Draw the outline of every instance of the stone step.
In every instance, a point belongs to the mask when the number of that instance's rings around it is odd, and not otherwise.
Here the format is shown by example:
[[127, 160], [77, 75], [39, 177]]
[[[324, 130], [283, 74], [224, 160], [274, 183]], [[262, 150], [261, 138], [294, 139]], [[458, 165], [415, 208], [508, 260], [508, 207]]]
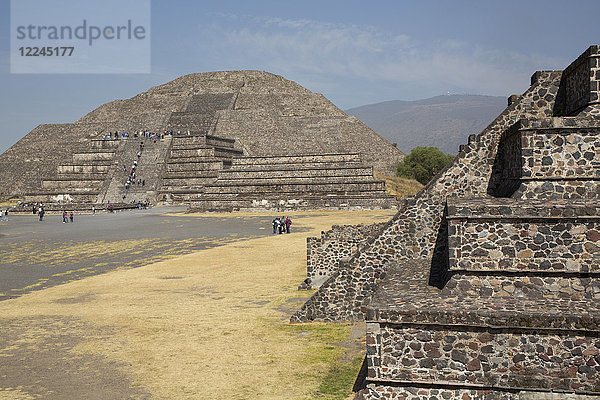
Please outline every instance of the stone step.
[[112, 161], [101, 161], [97, 162], [92, 162], [85, 164], [81, 163], [75, 164], [67, 164], [59, 165], [57, 168], [59, 174], [106, 174], [112, 164]]
[[482, 298], [504, 298], [509, 297], [521, 299], [553, 299], [557, 300], [562, 299], [575, 301], [584, 299], [596, 301], [600, 300], [600, 276], [587, 274], [546, 276], [524, 275], [473, 275], [457, 273], [453, 275], [444, 288], [444, 292], [451, 296]]
[[193, 156], [189, 157], [178, 157], [174, 158], [174, 157], [169, 158], [166, 164], [169, 165], [179, 164], [202, 163], [208, 163], [223, 162], [224, 166], [231, 165], [231, 158], [227, 159], [225, 158], [217, 159], [213, 156]]
[[191, 185], [181, 185], [179, 186], [175, 186], [171, 187], [167, 186], [163, 186], [159, 191], [161, 193], [185, 194], [186, 195], [200, 196], [203, 192], [204, 188], [204, 185], [193, 186]]
[[196, 178], [218, 178], [218, 170], [211, 170], [205, 169], [207, 170], [197, 169], [199, 170], [175, 171], [167, 171], [163, 177], [163, 179], [175, 179]]
[[172, 148], [176, 149], [181, 147], [190, 146], [201, 144], [219, 147], [228, 148], [234, 148], [235, 139], [226, 138], [210, 135], [174, 135], [173, 138], [173, 143]]
[[109, 160], [113, 160], [115, 153], [114, 151], [99, 150], [97, 151], [81, 152], [77, 152], [73, 154], [73, 161], [76, 163], [83, 161]]
[[[154, 202], [157, 188], [164, 168], [163, 163], [172, 140], [172, 136], [168, 135], [161, 139], [142, 137], [130, 137], [122, 143], [109, 177], [103, 186], [102, 201], [114, 203], [123, 201], [123, 194], [126, 194], [126, 201], [132, 200]], [[125, 188], [132, 166], [137, 161], [135, 180], [144, 180], [145, 185], [130, 184], [129, 189]], [[140, 153], [140, 146], [143, 142], [143, 148]], [[139, 152], [141, 157], [136, 157]]]
[[536, 180], [520, 179], [518, 182], [518, 187], [512, 195], [513, 198], [522, 199], [530, 198], [541, 200], [547, 199], [584, 200], [598, 200], [600, 192], [600, 183], [598, 180], [580, 179], [549, 179], [543, 180]]
[[201, 156], [210, 157], [219, 157], [232, 158], [232, 157], [241, 155], [244, 153], [240, 150], [233, 149], [231, 148], [217, 147], [205, 145], [200, 145], [196, 148], [179, 149], [172, 149], [170, 155], [171, 153], [171, 158], [185, 158]]
[[581, 273], [600, 272], [600, 204], [558, 200], [541, 202], [506, 199], [463, 199], [455, 201], [448, 200], [448, 225], [449, 265], [451, 271], [497, 271], [520, 272], [529, 271], [540, 272]]
[[219, 173], [219, 181], [213, 186], [237, 186], [242, 187], [249, 184], [254, 185], [281, 185], [312, 184], [316, 185], [329, 184], [364, 183], [374, 183], [381, 184], [382, 181], [376, 181], [371, 174], [331, 175], [324, 175], [308, 176], [300, 172], [296, 174], [292, 171], [287, 171], [287, 174], [273, 174], [276, 176], [270, 176], [266, 174], [259, 174], [248, 176], [244, 174], [237, 178], [225, 171]]
[[198, 173], [214, 173], [218, 171], [222, 170], [227, 163], [222, 161], [209, 160], [205, 161], [176, 162], [167, 162], [166, 169], [166, 173], [169, 175], [191, 173], [189, 174]]
[[596, 199], [600, 197], [600, 127], [556, 126], [562, 124], [569, 124], [569, 118], [559, 118], [557, 119], [544, 119], [522, 120], [503, 133], [495, 167], [500, 173], [502, 181], [497, 191], [497, 196], [529, 199]]
[[230, 170], [242, 172], [277, 171], [300, 170], [304, 170], [311, 171], [309, 170], [334, 169], [353, 169], [372, 168], [366, 166], [360, 161], [325, 162], [304, 162], [300, 161], [296, 162], [291, 162], [283, 164], [279, 163], [275, 164], [239, 164], [235, 163], [236, 157]]
[[536, 390], [530, 390], [530, 389], [518, 391], [507, 388], [497, 388], [493, 389], [485, 388], [451, 387], [446, 387], [430, 385], [416, 385], [412, 386], [408, 384], [398, 385], [389, 385], [373, 383], [362, 389], [356, 395], [355, 400], [395, 399], [426, 400], [434, 399], [455, 400], [475, 399], [498, 400], [583, 400], [598, 399], [598, 397], [587, 394], [580, 394], [560, 392], [552, 392], [544, 389]]
[[68, 189], [58, 190], [55, 189], [51, 190], [40, 190], [34, 193], [28, 193], [23, 196], [23, 202], [28, 203], [42, 202], [45, 203], [55, 203], [59, 202], [64, 203], [73, 202], [78, 203], [94, 203], [99, 193], [98, 189], [76, 190]]
[[92, 148], [95, 149], [107, 149], [112, 150], [116, 149], [119, 145], [119, 143], [120, 143], [118, 139], [92, 139], [90, 142]]
[[269, 156], [247, 157], [235, 157], [233, 166], [246, 165], [257, 165], [264, 164], [268, 165], [277, 164], [304, 163], [312, 163], [325, 162], [329, 163], [346, 162], [361, 162], [359, 153], [341, 153], [337, 154], [315, 154], [305, 155], [283, 156]]
[[556, 332], [481, 327], [461, 328], [449, 325], [401, 324], [379, 323], [370, 325], [367, 332], [367, 353], [371, 354], [368, 372], [370, 380], [398, 384], [410, 382], [414, 385], [434, 383], [438, 385], [467, 385], [472, 388], [486, 389], [493, 388], [497, 389], [528, 390], [537, 389], [558, 391], [600, 393], [600, 383], [595, 379], [599, 349], [595, 332], [560, 331]]
[[222, 196], [214, 197], [206, 194], [188, 195], [187, 199], [190, 203], [190, 211], [239, 211], [256, 209], [273, 210], [319, 209], [323, 208], [334, 209], [362, 208], [371, 209], [381, 208], [385, 209], [397, 207], [397, 201], [395, 197], [376, 192], [372, 194], [361, 192], [362, 193], [338, 195], [315, 194], [283, 193], [279, 197], [243, 196], [228, 197]]
[[[72, 211], [82, 213], [91, 213], [93, 205], [97, 213], [100, 212], [108, 211], [108, 204], [104, 203], [84, 202], [74, 202], [62, 203], [48, 202], [43, 205], [46, 213], [45, 219], [49, 218], [60, 217], [62, 216], [62, 211]], [[138, 208], [137, 204], [125, 203], [111, 203], [113, 211], [132, 209], [136, 209]], [[15, 209], [15, 212], [21, 214], [31, 214], [31, 210], [28, 206]]]
[[439, 387], [467, 386], [472, 390], [548, 390], [600, 394], [600, 382], [597, 378], [600, 367], [600, 344], [597, 327], [600, 322], [600, 303], [567, 299], [522, 299], [517, 302], [509, 297], [478, 298], [456, 297], [427, 284], [431, 271], [431, 259], [394, 262], [367, 307], [367, 383], [389, 386], [410, 386], [435, 383]]
[[208, 175], [209, 176], [180, 177], [164, 177], [162, 182], [163, 187], [195, 186], [193, 187], [202, 186], [212, 183], [216, 180], [216, 174], [212, 176]]
[[93, 190], [97, 189], [101, 186], [104, 181], [102, 180], [95, 180], [85, 179], [75, 179], [63, 180], [59, 179], [49, 180], [42, 180], [42, 189], [51, 189], [62, 190], [66, 189], [73, 190], [88, 189]]
[[503, 178], [514, 178], [544, 179], [553, 178], [591, 178], [600, 179], [600, 127], [591, 127], [583, 128], [579, 127], [543, 128], [534, 127], [532, 121], [522, 121], [503, 133], [501, 140], [503, 144]]
[[345, 179], [341, 179], [336, 182], [333, 178], [328, 180], [314, 181], [307, 183], [289, 183], [285, 180], [269, 183], [262, 183], [253, 181], [248, 183], [230, 184], [218, 181], [213, 185], [206, 185], [206, 194], [250, 193], [263, 194], [283, 192], [302, 193], [310, 192], [321, 193], [342, 194], [351, 191], [385, 191], [385, 182], [381, 181], [352, 181]]
[[305, 179], [329, 177], [359, 177], [362, 179], [373, 180], [372, 167], [352, 168], [347, 168], [341, 167], [335, 168], [317, 168], [313, 166], [310, 168], [295, 168], [289, 167], [277, 169], [274, 165], [272, 169], [249, 169], [245, 170], [235, 169], [231, 169], [223, 171], [219, 174], [219, 180], [222, 181], [250, 179], [260, 181], [268, 179], [294, 179], [301, 178]]
[[69, 180], [103, 180], [107, 177], [105, 172], [71, 172], [69, 173], [60, 173], [54, 178], [45, 178], [44, 181], [53, 181], [58, 180], [62, 181]]

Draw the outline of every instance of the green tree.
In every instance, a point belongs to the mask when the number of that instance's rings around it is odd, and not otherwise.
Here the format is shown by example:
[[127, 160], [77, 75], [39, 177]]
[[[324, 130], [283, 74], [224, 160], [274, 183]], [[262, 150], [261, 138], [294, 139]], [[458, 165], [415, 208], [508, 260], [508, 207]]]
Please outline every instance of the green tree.
[[398, 164], [397, 171], [398, 176], [417, 180], [420, 184], [425, 184], [431, 180], [434, 176], [453, 160], [454, 156], [445, 154], [436, 147], [417, 147], [412, 149], [410, 154], [405, 157], [404, 161]]

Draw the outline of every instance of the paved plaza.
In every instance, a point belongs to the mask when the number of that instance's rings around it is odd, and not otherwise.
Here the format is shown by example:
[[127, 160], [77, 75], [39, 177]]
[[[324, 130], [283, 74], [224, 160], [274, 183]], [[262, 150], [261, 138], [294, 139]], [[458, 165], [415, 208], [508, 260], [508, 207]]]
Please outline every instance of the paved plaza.
[[237, 240], [268, 235], [271, 231], [271, 218], [263, 216], [224, 215], [220, 214], [197, 216], [185, 214], [185, 207], [157, 207], [145, 210], [134, 210], [115, 213], [103, 213], [75, 215], [73, 223], [62, 223], [62, 215], [46, 215], [42, 221], [35, 215], [10, 215], [8, 222], [0, 222], [0, 300], [12, 298], [31, 291], [48, 287], [119, 268], [130, 268], [216, 246]]

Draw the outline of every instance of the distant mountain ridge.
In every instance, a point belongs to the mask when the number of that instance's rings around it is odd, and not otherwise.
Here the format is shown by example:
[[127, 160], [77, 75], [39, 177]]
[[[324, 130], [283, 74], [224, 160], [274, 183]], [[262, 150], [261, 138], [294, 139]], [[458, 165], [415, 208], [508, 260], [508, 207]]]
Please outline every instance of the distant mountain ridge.
[[413, 101], [396, 100], [366, 105], [345, 110], [347, 114], [355, 116], [376, 132], [392, 143], [397, 143], [398, 148], [406, 154], [410, 153], [411, 149], [418, 146], [434, 146], [448, 154], [457, 154], [459, 144], [465, 144], [469, 135], [479, 133], [506, 108], [507, 102], [506, 97], [476, 95], [443, 95], [421, 100]]

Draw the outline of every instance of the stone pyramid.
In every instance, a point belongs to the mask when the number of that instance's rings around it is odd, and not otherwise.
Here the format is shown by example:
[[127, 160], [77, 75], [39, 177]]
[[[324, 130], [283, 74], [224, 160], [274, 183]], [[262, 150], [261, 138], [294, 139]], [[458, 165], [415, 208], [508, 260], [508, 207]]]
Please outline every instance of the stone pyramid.
[[[206, 185], [213, 183], [231, 166], [235, 157], [265, 157], [339, 155], [329, 165], [319, 164], [322, 168], [307, 168], [307, 174], [300, 176], [278, 175], [285, 182], [299, 183], [289, 187], [284, 200], [271, 198], [265, 204], [317, 204], [310, 200], [337, 193], [341, 195], [334, 203], [343, 206], [368, 204], [366, 197], [385, 199], [381, 202], [392, 205], [391, 198], [385, 195], [384, 184], [371, 178], [343, 179], [344, 171], [350, 168], [371, 168], [390, 175], [403, 156], [401, 152], [354, 117], [346, 115], [320, 94], [313, 93], [295, 83], [273, 74], [257, 71], [229, 71], [186, 75], [126, 100], [118, 100], [102, 105], [73, 124], [50, 124], [40, 125], [0, 156], [0, 197], [21, 197], [29, 201], [91, 203], [119, 202], [126, 193], [125, 201], [176, 202], [198, 200]], [[246, 194], [246, 188], [253, 178], [251, 173], [241, 178], [239, 192], [226, 208], [255, 204]], [[160, 133], [168, 131], [174, 134], [155, 138], [133, 137], [131, 133], [142, 130]], [[138, 161], [136, 184], [124, 189], [133, 161]], [[115, 142], [110, 134], [117, 131], [130, 133], [128, 139]], [[273, 181], [269, 191], [278, 191], [281, 183]], [[317, 169], [321, 171], [321, 181], [312, 176]], [[212, 196], [199, 205], [215, 203]], [[143, 187], [136, 185], [141, 175], [144, 179]], [[356, 158], [350, 162], [345, 161], [349, 154]], [[364, 172], [352, 175], [365, 176]], [[368, 195], [358, 193], [363, 189]]]
[[[309, 260], [309, 280], [322, 270], [327, 277], [307, 303], [292, 317], [292, 321], [320, 320], [325, 321], [367, 320], [367, 354], [357, 385], [357, 399], [595, 399], [600, 397], [600, 46], [592, 46], [563, 71], [538, 71], [532, 77], [531, 86], [522, 96], [510, 96], [508, 108], [481, 133], [471, 137], [452, 163], [426, 186], [415, 198], [408, 199], [389, 223], [372, 229], [347, 228], [354, 233], [344, 244], [343, 227], [325, 235], [319, 240], [309, 240], [309, 254], [319, 258]], [[330, 247], [329, 236], [337, 243]]]

